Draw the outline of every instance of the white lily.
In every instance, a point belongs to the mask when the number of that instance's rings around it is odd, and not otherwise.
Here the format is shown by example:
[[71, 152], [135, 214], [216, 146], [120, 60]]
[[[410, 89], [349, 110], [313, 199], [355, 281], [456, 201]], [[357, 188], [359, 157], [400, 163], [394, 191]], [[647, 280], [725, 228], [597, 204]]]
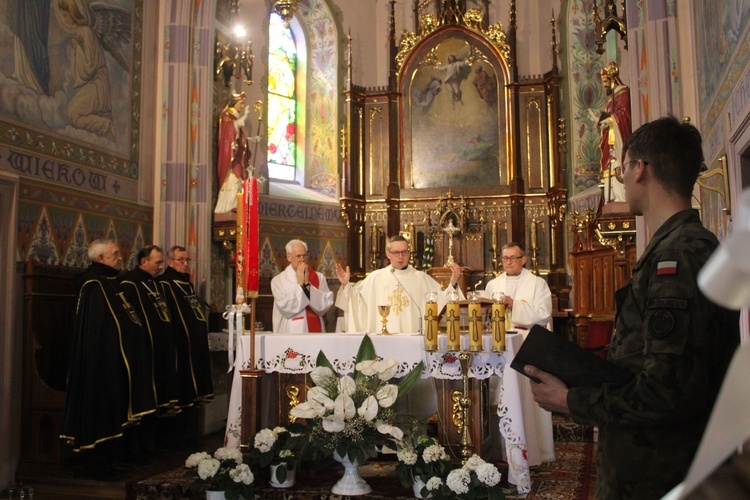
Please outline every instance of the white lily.
[[334, 414], [327, 416], [322, 419], [322, 423], [323, 427], [326, 432], [340, 432], [344, 430], [345, 426], [344, 419]]
[[353, 378], [347, 375], [343, 377], [339, 380], [339, 394], [345, 394], [348, 396], [353, 396], [356, 391], [356, 384]]
[[356, 413], [356, 410], [354, 402], [351, 397], [344, 394], [340, 394], [336, 399], [334, 403], [334, 415], [335, 415], [343, 419], [348, 419], [354, 417]]
[[360, 362], [356, 366], [356, 370], [366, 376], [370, 376], [375, 375], [376, 371], [374, 369], [375, 364], [378, 361], [374, 360], [368, 360]]
[[377, 415], [379, 407], [377, 399], [371, 395], [366, 399], [358, 409], [357, 413], [367, 421], [372, 421]]
[[397, 361], [388, 359], [384, 359], [375, 363], [374, 370], [376, 371], [377, 375], [380, 380], [385, 381], [389, 380], [395, 376], [397, 372], [399, 365]]
[[334, 376], [334, 372], [330, 368], [323, 366], [319, 366], [314, 369], [310, 372], [310, 376], [313, 381], [315, 385], [323, 385], [325, 379], [329, 378]]
[[334, 401], [329, 397], [327, 391], [321, 387], [315, 386], [308, 390], [307, 396], [307, 400], [318, 404], [324, 406], [328, 410], [333, 409], [334, 405]]
[[377, 430], [382, 434], [386, 434], [390, 435], [396, 439], [401, 440], [404, 434], [402, 430], [399, 428], [386, 423], [379, 423], [377, 426]]
[[316, 406], [321, 406], [319, 405], [314, 405], [310, 401], [301, 403], [296, 406], [290, 411], [290, 415], [294, 416], [294, 417], [306, 419], [315, 418], [319, 416]]
[[398, 396], [398, 386], [391, 384], [386, 384], [377, 391], [376, 397], [380, 406], [386, 408], [392, 406], [395, 402]]

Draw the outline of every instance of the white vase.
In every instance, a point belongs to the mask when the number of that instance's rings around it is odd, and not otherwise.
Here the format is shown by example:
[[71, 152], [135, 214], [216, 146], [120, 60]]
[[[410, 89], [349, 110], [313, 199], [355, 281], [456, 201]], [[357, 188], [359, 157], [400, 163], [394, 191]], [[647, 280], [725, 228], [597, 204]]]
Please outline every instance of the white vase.
[[425, 484], [419, 477], [415, 477], [417, 478], [412, 478], [413, 493], [415, 498], [421, 499], [422, 498], [433, 498], [431, 492], [426, 496], [422, 496], [421, 491], [424, 488]]
[[295, 483], [295, 474], [296, 470], [295, 468], [289, 469], [287, 467], [287, 476], [285, 482], [279, 482], [276, 475], [277, 468], [282, 467], [286, 468], [286, 464], [280, 464], [276, 465], [270, 465], [271, 476], [270, 483], [272, 487], [279, 488], [287, 488], [293, 486]]
[[373, 490], [360, 476], [358, 470], [359, 464], [349, 460], [348, 454], [342, 457], [335, 451], [333, 457], [336, 461], [340, 462], [345, 468], [344, 474], [340, 480], [332, 487], [332, 493], [340, 495], [347, 495], [352, 496], [369, 494]]
[[206, 490], [206, 500], [225, 500], [225, 492], [223, 491]]

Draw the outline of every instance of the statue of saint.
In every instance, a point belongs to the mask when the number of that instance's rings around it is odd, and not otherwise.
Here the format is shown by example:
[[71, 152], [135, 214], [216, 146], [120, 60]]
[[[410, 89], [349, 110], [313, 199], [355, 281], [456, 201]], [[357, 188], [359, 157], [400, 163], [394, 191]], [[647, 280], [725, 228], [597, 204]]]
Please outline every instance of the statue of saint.
[[246, 98], [244, 92], [238, 93], [233, 93], [228, 103], [221, 112], [219, 120], [218, 139], [217, 175], [221, 185], [216, 206], [214, 210], [215, 213], [227, 213], [236, 208], [237, 201], [236, 196], [240, 190], [245, 171], [250, 165], [251, 154], [249, 148], [249, 141], [244, 130], [244, 125], [249, 113], [249, 106], [245, 105]]
[[598, 120], [598, 124], [601, 135], [600, 147], [602, 153], [601, 160], [602, 176], [605, 184], [604, 193], [605, 201], [625, 201], [621, 170], [623, 144], [631, 134], [632, 128], [629, 88], [623, 84], [619, 77], [619, 68], [615, 62], [611, 61], [600, 73], [602, 82], [607, 94], [607, 100], [605, 108]]

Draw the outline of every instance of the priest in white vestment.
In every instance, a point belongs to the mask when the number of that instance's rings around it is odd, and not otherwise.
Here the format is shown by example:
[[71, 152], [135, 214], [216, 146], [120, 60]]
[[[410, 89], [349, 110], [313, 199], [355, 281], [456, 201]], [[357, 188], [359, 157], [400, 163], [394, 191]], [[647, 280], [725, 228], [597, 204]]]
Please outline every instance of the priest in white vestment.
[[308, 248], [305, 242], [294, 238], [286, 244], [286, 257], [290, 264], [284, 271], [272, 279], [271, 286], [274, 301], [272, 317], [274, 333], [320, 333], [325, 332], [325, 325], [322, 315], [326, 313], [333, 304], [333, 293], [329, 290], [325, 276], [315, 270], [311, 270], [307, 264]]
[[545, 280], [533, 274], [524, 267], [527, 260], [523, 244], [512, 242], [502, 246], [502, 263], [505, 272], [496, 278], [488, 282], [482, 295], [491, 299], [494, 292], [501, 292], [505, 295], [504, 302], [510, 314], [510, 326], [506, 325], [508, 329], [525, 332], [536, 324], [552, 330], [551, 317], [552, 311], [551, 292]]
[[335, 304], [345, 312], [345, 332], [350, 333], [376, 333], [382, 330], [382, 320], [377, 306], [390, 304], [390, 312], [387, 318], [387, 328], [389, 333], [421, 333], [421, 323], [425, 313], [426, 292], [438, 292], [438, 311], [447, 303], [448, 293], [456, 291], [459, 295], [459, 299], [464, 299], [463, 294], [457, 286], [460, 275], [460, 266], [454, 262], [451, 266], [451, 277], [449, 286], [442, 290], [439, 283], [425, 272], [414, 269], [409, 263], [410, 252], [407, 240], [401, 236], [392, 236], [386, 246], [386, 255], [390, 261], [389, 266], [372, 272], [363, 280], [354, 284], [349, 284], [350, 274], [349, 269], [337, 264], [337, 276], [341, 284]]

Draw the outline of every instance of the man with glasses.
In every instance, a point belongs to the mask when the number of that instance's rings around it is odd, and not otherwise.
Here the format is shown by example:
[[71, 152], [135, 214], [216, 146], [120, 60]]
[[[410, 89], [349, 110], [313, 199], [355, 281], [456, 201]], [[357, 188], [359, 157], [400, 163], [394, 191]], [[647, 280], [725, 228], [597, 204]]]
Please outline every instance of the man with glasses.
[[271, 287], [274, 300], [272, 317], [274, 333], [321, 333], [326, 331], [323, 316], [333, 306], [333, 294], [329, 289], [324, 275], [310, 268], [307, 264], [308, 254], [308, 248], [306, 243], [298, 239], [293, 239], [286, 244], [286, 256], [289, 263], [285, 270], [271, 280]]
[[528, 331], [535, 324], [549, 328], [551, 321], [552, 306], [550, 289], [544, 279], [533, 274], [524, 267], [527, 261], [523, 244], [515, 242], [509, 242], [502, 247], [502, 261], [504, 273], [488, 282], [483, 293], [483, 297], [492, 298], [493, 293], [501, 291], [504, 295], [504, 302], [510, 323], [507, 327], [512, 330]]
[[436, 292], [438, 296], [438, 308], [442, 309], [446, 302], [448, 293], [456, 291], [463, 300], [463, 293], [456, 286], [460, 277], [460, 266], [454, 262], [451, 266], [451, 280], [445, 290], [441, 290], [440, 284], [429, 275], [412, 267], [409, 263], [410, 254], [408, 241], [403, 236], [392, 236], [386, 244], [386, 255], [390, 262], [389, 266], [372, 272], [363, 280], [353, 285], [349, 283], [350, 271], [337, 264], [336, 271], [341, 287], [336, 300], [336, 306], [345, 311], [346, 331], [350, 333], [363, 332], [371, 333], [380, 331], [382, 327], [381, 317], [378, 311], [378, 305], [390, 305], [387, 323], [388, 331], [392, 333], [418, 333], [424, 313], [427, 292]]
[[189, 274], [190, 259], [186, 248], [181, 246], [172, 246], [167, 253], [167, 268], [157, 279], [162, 289], [162, 293], [170, 313], [175, 334], [178, 407], [183, 410], [184, 430], [191, 434], [195, 433], [195, 422], [189, 421], [196, 417], [193, 412], [185, 412], [184, 410], [209, 403], [213, 398], [213, 387], [208, 345], [208, 323], [203, 302], [196, 293]]
[[633, 380], [621, 386], [610, 384], [598, 387], [568, 387], [556, 377], [527, 365], [526, 373], [539, 379], [542, 383], [531, 383], [535, 399], [543, 409], [571, 414], [577, 424], [598, 425], [597, 498], [660, 498], [685, 478], [701, 439], [731, 358], [739, 342], [739, 313], [721, 308], [707, 299], [697, 286], [697, 275], [718, 245], [717, 238], [702, 225], [699, 214], [691, 205], [692, 192], [704, 159], [699, 131], [688, 123], [681, 123], [673, 117], [665, 117], [644, 125], [631, 135], [624, 147], [623, 178], [628, 208], [633, 215], [643, 216], [651, 239], [634, 267], [630, 282], [614, 294], [617, 308], [616, 331], [608, 355], [608, 360], [633, 372]]

